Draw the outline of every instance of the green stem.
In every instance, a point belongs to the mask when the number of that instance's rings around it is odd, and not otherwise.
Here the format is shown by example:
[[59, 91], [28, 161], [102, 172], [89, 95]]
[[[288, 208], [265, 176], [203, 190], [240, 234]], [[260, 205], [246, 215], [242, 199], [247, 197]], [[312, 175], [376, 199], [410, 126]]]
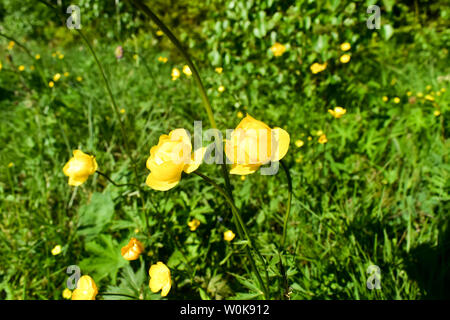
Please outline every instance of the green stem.
[[[257, 277], [258, 281], [264, 292], [264, 296], [267, 300], [269, 297], [269, 293], [267, 288], [263, 281], [261, 276], [257, 268], [256, 264], [250, 251], [250, 247], [254, 250], [265, 265], [264, 260], [259, 252], [255, 246], [254, 246], [249, 234], [240, 214], [231, 197], [228, 193], [213, 180], [208, 177], [200, 172], [194, 171], [193, 173], [197, 175], [209, 183], [216, 188], [219, 193], [222, 194], [229, 205], [233, 214], [234, 221], [239, 235], [241, 239], [247, 239], [249, 246], [245, 246], [246, 252], [252, 266]], [[268, 282], [268, 277], [267, 268], [266, 269], [266, 279]]]
[[[217, 126], [214, 117], [211, 105], [199, 74], [187, 51], [181, 44], [171, 31], [166, 26], [146, 5], [140, 2], [135, 0], [131, 0], [135, 6], [141, 10], [163, 31], [185, 59], [188, 65], [199, 88], [202, 100], [210, 122], [212, 127], [212, 128], [216, 129], [214, 135], [215, 141], [222, 141], [217, 131]], [[222, 173], [225, 181], [226, 189], [232, 198], [232, 190], [225, 161], [222, 161], [221, 165]], [[223, 160], [225, 159], [225, 155], [223, 155]]]
[[283, 233], [281, 243], [281, 247], [283, 251], [285, 249], [284, 248], [286, 237], [288, 221], [289, 216], [291, 207], [292, 197], [292, 180], [290, 175], [289, 170], [282, 160], [280, 160], [281, 165], [284, 170], [286, 174], [288, 185], [288, 198], [287, 207], [284, 219], [283, 229]]
[[117, 293], [100, 292], [98, 294], [103, 296], [104, 295], [121, 296], [131, 298], [138, 300], [140, 300], [139, 298], [134, 296], [125, 294]]
[[139, 187], [138, 185], [134, 184], [118, 184], [111, 179], [110, 177], [103, 173], [97, 170], [96, 173], [104, 177], [115, 186], [118, 187], [126, 186], [130, 186]]

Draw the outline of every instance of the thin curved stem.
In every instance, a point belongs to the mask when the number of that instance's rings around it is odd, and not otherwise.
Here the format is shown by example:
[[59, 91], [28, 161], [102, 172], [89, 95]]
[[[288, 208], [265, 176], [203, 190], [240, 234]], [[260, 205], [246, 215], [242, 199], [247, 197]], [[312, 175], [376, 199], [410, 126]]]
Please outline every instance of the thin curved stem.
[[[214, 133], [215, 141], [223, 141], [217, 132], [217, 126], [214, 117], [211, 105], [207, 95], [203, 84], [199, 74], [187, 51], [181, 44], [178, 40], [165, 24], [144, 4], [140, 2], [135, 0], [131, 0], [132, 3], [142, 11], [163, 31], [185, 59], [199, 88], [205, 109], [212, 127], [212, 128], [216, 129]], [[232, 190], [225, 161], [222, 161], [221, 165], [222, 173], [225, 181], [226, 189], [232, 198]], [[223, 160], [225, 160], [225, 155], [223, 155]]]
[[[257, 277], [258, 281], [264, 292], [264, 296], [267, 300], [269, 297], [269, 293], [267, 287], [264, 283], [259, 272], [251, 254], [250, 248], [252, 248], [265, 265], [265, 261], [257, 249], [254, 245], [249, 235], [249, 234], [240, 214], [231, 197], [228, 193], [213, 180], [207, 176], [199, 172], [195, 171], [193, 173], [197, 175], [209, 183], [216, 188], [218, 192], [222, 194], [229, 205], [233, 214], [235, 224], [240, 238], [247, 240], [249, 246], [245, 246], [246, 251], [253, 269]], [[266, 281], [268, 281], [268, 274], [266, 268]]]
[[282, 160], [280, 160], [281, 165], [284, 170], [286, 174], [288, 185], [288, 199], [286, 211], [284, 219], [283, 229], [283, 233], [281, 243], [281, 247], [283, 251], [285, 249], [284, 248], [286, 237], [288, 221], [289, 216], [291, 208], [292, 196], [292, 180], [290, 175], [289, 170]]
[[103, 173], [97, 170], [96, 173], [104, 177], [115, 186], [117, 187], [130, 186], [139, 187], [138, 185], [134, 184], [119, 184], [113, 181], [110, 177]]
[[117, 293], [100, 292], [98, 294], [103, 296], [104, 295], [121, 296], [131, 298], [138, 300], [140, 300], [139, 298], [134, 296], [125, 294]]

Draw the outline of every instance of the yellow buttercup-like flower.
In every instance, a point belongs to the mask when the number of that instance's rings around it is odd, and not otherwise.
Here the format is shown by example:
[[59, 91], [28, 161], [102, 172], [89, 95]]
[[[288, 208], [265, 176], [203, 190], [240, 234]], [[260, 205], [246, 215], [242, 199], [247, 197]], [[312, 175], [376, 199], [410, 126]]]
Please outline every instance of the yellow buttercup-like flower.
[[344, 63], [348, 63], [350, 61], [351, 57], [349, 54], [345, 54], [340, 57], [340, 62], [346, 64]]
[[295, 141], [295, 145], [299, 148], [300, 148], [304, 145], [304, 141], [300, 139], [299, 139]]
[[222, 93], [223, 92], [225, 91], [225, 87], [222, 85], [218, 87], [218, 92]]
[[59, 59], [63, 59], [64, 58], [64, 54], [60, 54], [58, 57]]
[[401, 101], [399, 97], [394, 97], [393, 102], [397, 104], [401, 102], [399, 101]]
[[289, 147], [290, 138], [288, 132], [280, 128], [271, 129], [268, 125], [261, 121], [255, 119], [248, 114], [241, 121], [231, 134], [230, 139], [226, 141], [225, 150], [228, 160], [232, 162], [231, 174], [245, 175], [253, 173], [258, 170], [260, 166], [268, 163], [271, 161], [280, 161], [286, 154]]
[[429, 94], [426, 94], [424, 98], [429, 101], [434, 101], [435, 100], [433, 96]]
[[273, 55], [277, 57], [282, 55], [286, 50], [286, 48], [283, 44], [276, 42], [275, 45], [274, 43], [270, 49], [272, 51]]
[[95, 300], [95, 298], [98, 293], [98, 289], [94, 281], [90, 276], [86, 275], [84, 275], [79, 279], [77, 283], [77, 287], [72, 293], [72, 300]]
[[188, 225], [191, 231], [195, 231], [198, 227], [200, 225], [200, 221], [198, 219], [194, 219], [189, 222], [188, 221]]
[[157, 36], [163, 36], [164, 34], [165, 33], [161, 30], [157, 30], [156, 33]]
[[66, 288], [67, 289], [64, 289], [62, 294], [63, 298], [67, 299], [71, 299], [72, 295], [72, 291], [70, 289]]
[[54, 86], [54, 82], [53, 81], [49, 81], [48, 85], [49, 85], [50, 88], [53, 88]]
[[180, 73], [179, 69], [175, 68], [173, 68], [171, 73], [172, 79], [173, 80], [175, 80], [179, 78], [180, 77]]
[[140, 255], [144, 252], [144, 247], [142, 243], [134, 237], [130, 239], [129, 243], [125, 246], [121, 248], [121, 255], [122, 255], [124, 259], [129, 260], [129, 261], [138, 259]]
[[351, 47], [350, 43], [346, 42], [344, 44], [343, 42], [340, 46], [340, 49], [343, 51], [347, 51], [351, 49]]
[[310, 69], [313, 74], [316, 74], [325, 70], [327, 66], [327, 63], [321, 64], [317, 63], [312, 64], [310, 68]]
[[183, 171], [188, 174], [196, 170], [201, 164], [206, 148], [200, 148], [193, 153], [190, 137], [185, 129], [175, 129], [167, 135], [161, 135], [158, 144], [150, 149], [150, 156], [147, 160], [146, 166], [151, 171], [147, 178], [146, 183], [149, 187], [155, 190], [164, 191], [168, 190], [176, 186], [179, 182]]
[[25, 70], [25, 66], [21, 65], [18, 67], [18, 70], [22, 72], [23, 71]]
[[8, 44], [8, 45], [7, 49], [10, 50], [12, 50], [15, 44], [15, 42], [14, 41], [10, 41]]
[[56, 73], [53, 77], [53, 81], [57, 82], [61, 77], [61, 74], [60, 73]]
[[439, 114], [441, 114], [439, 110], [435, 110], [433, 113], [435, 117], [436, 116], [437, 117], [441, 115]]
[[337, 119], [342, 117], [346, 112], [346, 109], [338, 106], [333, 109], [335, 110], [329, 109], [328, 111], [333, 117], [337, 118]]
[[95, 157], [90, 155], [86, 154], [80, 150], [74, 150], [73, 153], [74, 156], [67, 162], [63, 169], [64, 174], [69, 177], [68, 184], [72, 186], [79, 186], [87, 180], [90, 175], [94, 174], [98, 167]]
[[320, 144], [324, 144], [328, 142], [328, 140], [325, 134], [321, 134], [318, 140], [318, 141]]
[[215, 70], [216, 73], [221, 74], [223, 72], [223, 68], [221, 67], [216, 67]]
[[182, 70], [185, 75], [189, 77], [192, 75], [192, 71], [190, 69], [188, 65], [184, 65]]
[[228, 230], [224, 232], [224, 240], [227, 241], [231, 241], [235, 238], [235, 234], [230, 230]]
[[386, 102], [390, 99], [386, 96], [383, 96], [382, 98], [383, 102]]
[[159, 56], [158, 59], [159, 62], [166, 63], [168, 60], [168, 58], [166, 57]]
[[161, 262], [157, 262], [157, 264], [152, 265], [149, 270], [150, 279], [149, 286], [151, 291], [155, 293], [161, 290], [161, 296], [166, 297], [171, 288], [171, 276], [169, 268], [165, 264]]
[[61, 245], [56, 245], [51, 251], [52, 255], [56, 255], [60, 254], [62, 250]]
[[84, 79], [80, 76], [77, 76], [76, 79], [79, 83], [80, 82]]
[[238, 119], [239, 118], [243, 118], [244, 115], [243, 114], [240, 110], [237, 114]]

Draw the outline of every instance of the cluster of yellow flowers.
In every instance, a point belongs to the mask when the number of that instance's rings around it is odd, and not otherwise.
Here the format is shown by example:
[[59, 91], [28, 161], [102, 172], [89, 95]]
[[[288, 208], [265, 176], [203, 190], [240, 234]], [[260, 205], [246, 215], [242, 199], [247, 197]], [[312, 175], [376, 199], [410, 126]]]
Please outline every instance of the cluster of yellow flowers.
[[[322, 63], [314, 62], [310, 67], [311, 73], [315, 74], [319, 73], [323, 71], [327, 68], [327, 62], [320, 64]], [[346, 53], [341, 56], [340, 57], [340, 62], [345, 64], [349, 62], [351, 58], [350, 54]], [[346, 42], [340, 45], [340, 49], [345, 52], [351, 49], [351, 47], [350, 43]]]
[[[173, 81], [177, 80], [181, 75], [181, 73], [179, 69], [177, 68], [173, 68], [171, 72], [171, 76]], [[192, 76], [192, 72], [188, 65], [184, 65], [182, 69], [182, 72], [188, 77]], [[168, 60], [159, 60], [165, 63]], [[166, 57], [165, 59], [167, 59]]]

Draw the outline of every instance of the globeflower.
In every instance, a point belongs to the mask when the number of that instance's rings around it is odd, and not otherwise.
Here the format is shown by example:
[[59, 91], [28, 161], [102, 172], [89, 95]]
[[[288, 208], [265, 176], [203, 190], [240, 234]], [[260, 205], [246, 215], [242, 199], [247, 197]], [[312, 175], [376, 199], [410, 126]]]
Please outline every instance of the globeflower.
[[167, 135], [164, 134], [160, 136], [158, 144], [150, 149], [150, 156], [147, 160], [146, 165], [150, 172], [146, 180], [146, 184], [151, 188], [155, 190], [164, 191], [168, 190], [176, 186], [179, 182], [183, 171], [188, 174], [198, 169], [202, 161], [206, 148], [200, 148], [191, 154], [192, 148], [190, 138], [185, 129], [175, 129]]
[[77, 283], [77, 287], [72, 293], [72, 300], [95, 300], [95, 298], [98, 293], [98, 289], [94, 281], [90, 276], [86, 275], [84, 275], [79, 279]]
[[189, 77], [192, 75], [192, 71], [190, 69], [188, 65], [184, 65], [182, 70], [185, 75]]
[[188, 227], [189, 227], [191, 231], [195, 231], [198, 227], [200, 225], [200, 221], [198, 219], [194, 219], [189, 222], [188, 223]]
[[229, 241], [229, 242], [233, 240], [235, 238], [235, 234], [230, 230], [228, 230], [224, 232], [224, 239], [225, 241]]
[[152, 265], [149, 270], [150, 281], [149, 284], [150, 290], [155, 293], [161, 290], [161, 296], [166, 297], [171, 288], [171, 276], [169, 268], [165, 264], [161, 262], [157, 262], [157, 264]]
[[173, 68], [171, 73], [172, 79], [173, 81], [179, 78], [180, 77], [180, 73], [179, 69], [175, 68]]
[[350, 61], [351, 57], [349, 54], [345, 54], [340, 57], [340, 62], [346, 64], [344, 63], [348, 63]]
[[351, 47], [350, 43], [346, 42], [345, 42], [340, 45], [340, 49], [343, 51], [347, 51], [351, 49]]
[[333, 109], [335, 110], [329, 109], [328, 111], [332, 116], [338, 119], [339, 118], [340, 118], [346, 113], [346, 109], [338, 106]]
[[123, 258], [130, 261], [138, 259], [140, 255], [144, 252], [144, 247], [142, 243], [140, 241], [133, 237], [126, 246], [122, 247], [121, 252], [121, 256], [122, 254]]
[[258, 170], [260, 166], [268, 163], [272, 161], [280, 161], [286, 154], [289, 147], [290, 138], [288, 132], [278, 127], [271, 129], [268, 125], [261, 121], [255, 119], [247, 114], [233, 131], [230, 136], [230, 140], [226, 140], [225, 147], [225, 151], [227, 158], [232, 162], [231, 174], [245, 175], [253, 173]]
[[316, 74], [325, 70], [327, 66], [327, 63], [321, 64], [317, 63], [312, 64], [310, 68], [310, 69], [313, 74]]
[[276, 42], [275, 45], [274, 43], [270, 49], [275, 57], [281, 56], [286, 50], [286, 48], [283, 44]]
[[95, 157], [90, 155], [86, 154], [80, 150], [73, 150], [73, 156], [66, 164], [63, 169], [64, 174], [69, 177], [68, 184], [72, 186], [78, 186], [82, 184], [87, 180], [90, 175], [94, 174], [98, 167]]

